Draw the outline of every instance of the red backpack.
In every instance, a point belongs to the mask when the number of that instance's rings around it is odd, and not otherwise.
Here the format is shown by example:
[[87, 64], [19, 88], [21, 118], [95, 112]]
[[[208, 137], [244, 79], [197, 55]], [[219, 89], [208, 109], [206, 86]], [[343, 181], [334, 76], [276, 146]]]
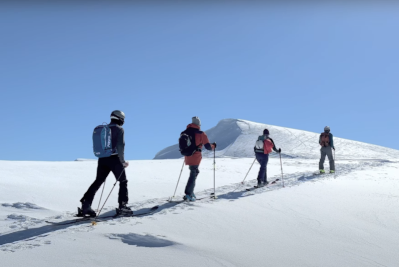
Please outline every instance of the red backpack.
[[330, 145], [329, 134], [330, 133], [327, 133], [323, 132], [322, 134], [321, 132], [320, 139], [320, 145], [324, 147], [328, 147]]
[[270, 154], [272, 151], [274, 146], [272, 141], [268, 139], [264, 140], [264, 154]]

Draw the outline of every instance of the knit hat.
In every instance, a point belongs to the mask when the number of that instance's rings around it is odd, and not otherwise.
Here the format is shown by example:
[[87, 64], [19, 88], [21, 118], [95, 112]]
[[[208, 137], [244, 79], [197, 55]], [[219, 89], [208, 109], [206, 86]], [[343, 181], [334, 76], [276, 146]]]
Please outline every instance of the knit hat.
[[200, 117], [194, 116], [196, 117], [192, 117], [192, 123], [197, 125], [200, 126], [201, 126], [201, 122], [199, 118]]
[[269, 130], [268, 129], [264, 129], [263, 134], [265, 135], [269, 135]]

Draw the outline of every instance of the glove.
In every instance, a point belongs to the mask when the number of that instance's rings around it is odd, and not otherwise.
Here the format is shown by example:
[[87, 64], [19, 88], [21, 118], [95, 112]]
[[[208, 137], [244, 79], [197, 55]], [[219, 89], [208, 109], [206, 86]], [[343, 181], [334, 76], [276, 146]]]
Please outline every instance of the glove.
[[129, 164], [128, 162], [124, 162], [123, 164], [124, 168], [126, 168], [130, 165]]
[[216, 146], [216, 142], [212, 143], [212, 144], [216, 150], [217, 144]]
[[278, 152], [281, 153], [281, 148], [279, 148]]

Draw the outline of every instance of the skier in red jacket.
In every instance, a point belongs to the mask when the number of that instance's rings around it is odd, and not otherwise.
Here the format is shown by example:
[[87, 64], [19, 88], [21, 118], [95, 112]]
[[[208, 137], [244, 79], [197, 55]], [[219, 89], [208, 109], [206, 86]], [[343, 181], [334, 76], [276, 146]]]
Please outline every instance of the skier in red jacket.
[[191, 156], [185, 156], [185, 165], [188, 165], [190, 170], [190, 174], [185, 190], [185, 194], [184, 199], [190, 201], [195, 201], [196, 197], [194, 193], [195, 183], [197, 177], [199, 173], [199, 166], [202, 159], [202, 155], [201, 151], [204, 146], [208, 150], [214, 150], [216, 147], [216, 143], [210, 144], [209, 140], [205, 132], [200, 131], [201, 122], [198, 117], [192, 117], [192, 123], [187, 126], [187, 130], [195, 131], [194, 137], [195, 135], [195, 143], [197, 147], [197, 151]]

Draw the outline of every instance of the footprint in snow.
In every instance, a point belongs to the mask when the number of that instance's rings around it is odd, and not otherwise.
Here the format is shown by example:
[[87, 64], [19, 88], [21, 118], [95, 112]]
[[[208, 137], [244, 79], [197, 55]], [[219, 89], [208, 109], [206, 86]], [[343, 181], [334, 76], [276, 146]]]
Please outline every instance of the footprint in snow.
[[1, 206], [6, 207], [11, 207], [13, 208], [26, 210], [33, 209], [45, 209], [41, 207], [29, 202], [17, 202], [15, 203], [11, 203], [13, 204], [7, 203], [2, 203]]

